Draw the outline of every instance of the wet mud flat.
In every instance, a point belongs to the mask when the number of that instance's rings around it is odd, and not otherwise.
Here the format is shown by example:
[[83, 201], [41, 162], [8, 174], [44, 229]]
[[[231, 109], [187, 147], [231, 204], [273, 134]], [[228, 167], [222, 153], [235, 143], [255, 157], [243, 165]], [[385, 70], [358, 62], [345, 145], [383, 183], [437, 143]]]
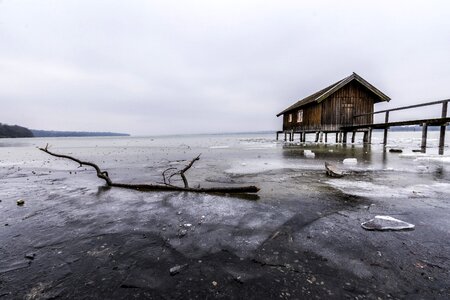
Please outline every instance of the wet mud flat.
[[[262, 188], [257, 197], [168, 192], [145, 193], [117, 188], [105, 188], [92, 170], [81, 170], [72, 164], [37, 154], [35, 162], [24, 164], [12, 163], [0, 169], [0, 299], [284, 299], [448, 299], [450, 276], [450, 206], [446, 191], [448, 178], [446, 169], [416, 175], [397, 173], [387, 170], [357, 173], [336, 179], [327, 178], [324, 169], [307, 168], [300, 170], [289, 165], [249, 172], [238, 172], [236, 168], [221, 165], [216, 155], [206, 155], [190, 175], [194, 183], [217, 185], [256, 184]], [[415, 225], [415, 230], [396, 232], [366, 231], [360, 225], [377, 215], [389, 215]], [[159, 174], [137, 163], [125, 164], [113, 156], [110, 164], [105, 160], [105, 169], [123, 181], [137, 181], [142, 173]], [[240, 159], [248, 162], [243, 168], [251, 168], [251, 158], [255, 157], [270, 165], [272, 156], [263, 151]], [[423, 184], [406, 184], [418, 176]], [[223, 148], [220, 153], [228, 161], [232, 159]], [[162, 154], [148, 164], [153, 167]], [[16, 205], [19, 199], [25, 200], [23, 206]], [[294, 154], [290, 151], [283, 154], [287, 158]], [[100, 156], [94, 156], [94, 160], [102, 162]], [[389, 181], [398, 184], [388, 186]]]

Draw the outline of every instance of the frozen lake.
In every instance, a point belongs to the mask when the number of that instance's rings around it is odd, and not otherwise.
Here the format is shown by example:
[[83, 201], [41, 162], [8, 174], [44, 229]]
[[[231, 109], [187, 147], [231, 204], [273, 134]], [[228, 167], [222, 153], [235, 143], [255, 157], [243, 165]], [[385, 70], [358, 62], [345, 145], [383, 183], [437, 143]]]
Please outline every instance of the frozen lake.
[[[322, 268], [345, 274], [343, 281], [323, 275], [323, 284], [305, 290], [299, 287], [289, 292], [293, 295], [343, 296], [354, 293], [343, 288], [348, 283], [363, 290], [362, 294], [373, 296], [400, 295], [439, 296], [446, 294], [450, 247], [447, 242], [450, 237], [450, 150], [447, 142], [444, 156], [437, 155], [438, 131], [429, 131], [427, 154], [411, 152], [420, 148], [420, 132], [389, 132], [389, 147], [402, 148], [404, 153], [383, 152], [381, 132], [375, 132], [372, 145], [364, 146], [359, 135], [356, 144], [285, 143], [274, 139], [275, 134], [244, 134], [149, 137], [0, 139], [0, 297], [24, 297], [39, 296], [84, 297], [92, 284], [106, 295], [118, 293], [125, 298], [131, 294], [143, 296], [143, 290], [175, 298], [187, 291], [185, 287], [173, 290], [169, 287], [179, 278], [190, 279], [187, 273], [169, 277], [168, 268], [187, 263], [194, 274], [201, 263], [215, 265], [223, 260], [222, 253], [229, 253], [236, 264], [229, 268], [219, 268], [223, 278], [211, 279], [213, 271], [202, 270], [204, 279], [226, 285], [230, 296], [240, 291], [227, 283], [225, 276], [241, 276], [250, 295], [265, 295], [246, 269], [261, 273], [261, 282], [270, 282], [279, 275], [252, 270], [256, 261], [260, 265], [288, 266], [295, 276], [305, 276], [304, 280], [321, 277]], [[261, 188], [257, 197], [214, 195], [174, 192], [157, 192], [145, 193], [117, 188], [107, 189], [91, 168], [78, 168], [76, 163], [50, 156], [36, 149], [48, 143], [51, 151], [97, 163], [115, 182], [134, 183], [162, 182], [161, 173], [169, 167], [181, 167], [189, 160], [201, 153], [201, 158], [187, 174], [191, 186], [227, 186], [256, 185]], [[381, 234], [364, 231], [359, 224], [379, 214], [392, 216], [416, 225], [415, 231]], [[324, 164], [327, 160], [348, 174], [342, 178], [330, 178], [325, 175]], [[287, 285], [272, 283], [270, 295], [277, 296]], [[148, 256], [142, 257], [147, 248], [141, 240], [143, 236], [152, 240]], [[392, 264], [411, 273], [400, 278]], [[399, 281], [395, 286], [386, 285], [383, 275]], [[310, 266], [303, 260], [313, 259], [309, 255], [324, 261]], [[69, 286], [88, 286], [86, 292]], [[158, 267], [140, 266], [141, 260]], [[407, 282], [413, 282], [420, 289], [416, 292]], [[135, 290], [119, 289], [124, 286], [137, 286]], [[15, 205], [20, 198], [26, 202], [24, 206]], [[195, 291], [206, 297], [209, 291]], [[90, 265], [99, 267], [100, 271], [91, 270]], [[423, 268], [414, 267], [418, 262], [424, 264]], [[378, 265], [387, 266], [381, 273]], [[386, 292], [378, 292], [381, 285]], [[33, 259], [24, 257], [32, 253]], [[55, 270], [50, 274], [43, 270]]]

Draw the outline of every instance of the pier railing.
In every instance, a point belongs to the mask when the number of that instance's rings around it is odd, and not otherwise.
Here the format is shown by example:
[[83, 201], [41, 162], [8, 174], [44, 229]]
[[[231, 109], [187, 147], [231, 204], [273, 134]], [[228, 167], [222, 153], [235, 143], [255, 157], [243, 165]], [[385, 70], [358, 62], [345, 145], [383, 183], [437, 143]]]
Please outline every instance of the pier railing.
[[[411, 125], [422, 125], [422, 141], [421, 146], [422, 152], [425, 152], [426, 147], [427, 131], [428, 126], [440, 126], [439, 154], [443, 154], [445, 139], [446, 124], [450, 122], [450, 118], [447, 118], [448, 103], [450, 99], [442, 100], [424, 103], [406, 106], [369, 113], [362, 114], [353, 116], [353, 119], [364, 116], [385, 113], [385, 119], [384, 123], [377, 123], [349, 126], [343, 127], [343, 129], [349, 131], [362, 128], [369, 128], [384, 129], [384, 134], [383, 143], [386, 147], [387, 141], [387, 136], [389, 127]], [[414, 120], [407, 121], [389, 122], [389, 112], [403, 110], [433, 105], [437, 105], [442, 104], [441, 118], [437, 118]]]

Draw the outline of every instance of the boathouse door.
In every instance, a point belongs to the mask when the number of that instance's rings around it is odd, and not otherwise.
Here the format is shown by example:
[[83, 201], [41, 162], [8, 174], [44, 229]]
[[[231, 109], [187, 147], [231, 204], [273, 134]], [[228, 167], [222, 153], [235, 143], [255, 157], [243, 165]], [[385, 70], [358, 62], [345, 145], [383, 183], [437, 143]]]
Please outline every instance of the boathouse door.
[[354, 108], [352, 103], [343, 103], [341, 109], [341, 125], [346, 126], [354, 125], [353, 124]]

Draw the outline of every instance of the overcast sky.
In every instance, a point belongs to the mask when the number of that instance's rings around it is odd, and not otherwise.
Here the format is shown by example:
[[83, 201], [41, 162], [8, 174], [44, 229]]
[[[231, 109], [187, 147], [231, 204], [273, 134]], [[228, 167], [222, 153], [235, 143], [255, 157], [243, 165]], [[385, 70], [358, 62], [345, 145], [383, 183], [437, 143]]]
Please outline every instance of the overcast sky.
[[[138, 1], [0, 0], [0, 122], [40, 129], [126, 132], [135, 135], [253, 131], [281, 129], [281, 120], [276, 114], [296, 101], [336, 81], [356, 72], [393, 99], [388, 107], [450, 98], [450, 1], [244, 1]], [[379, 103], [375, 109], [384, 109], [387, 105]]]

